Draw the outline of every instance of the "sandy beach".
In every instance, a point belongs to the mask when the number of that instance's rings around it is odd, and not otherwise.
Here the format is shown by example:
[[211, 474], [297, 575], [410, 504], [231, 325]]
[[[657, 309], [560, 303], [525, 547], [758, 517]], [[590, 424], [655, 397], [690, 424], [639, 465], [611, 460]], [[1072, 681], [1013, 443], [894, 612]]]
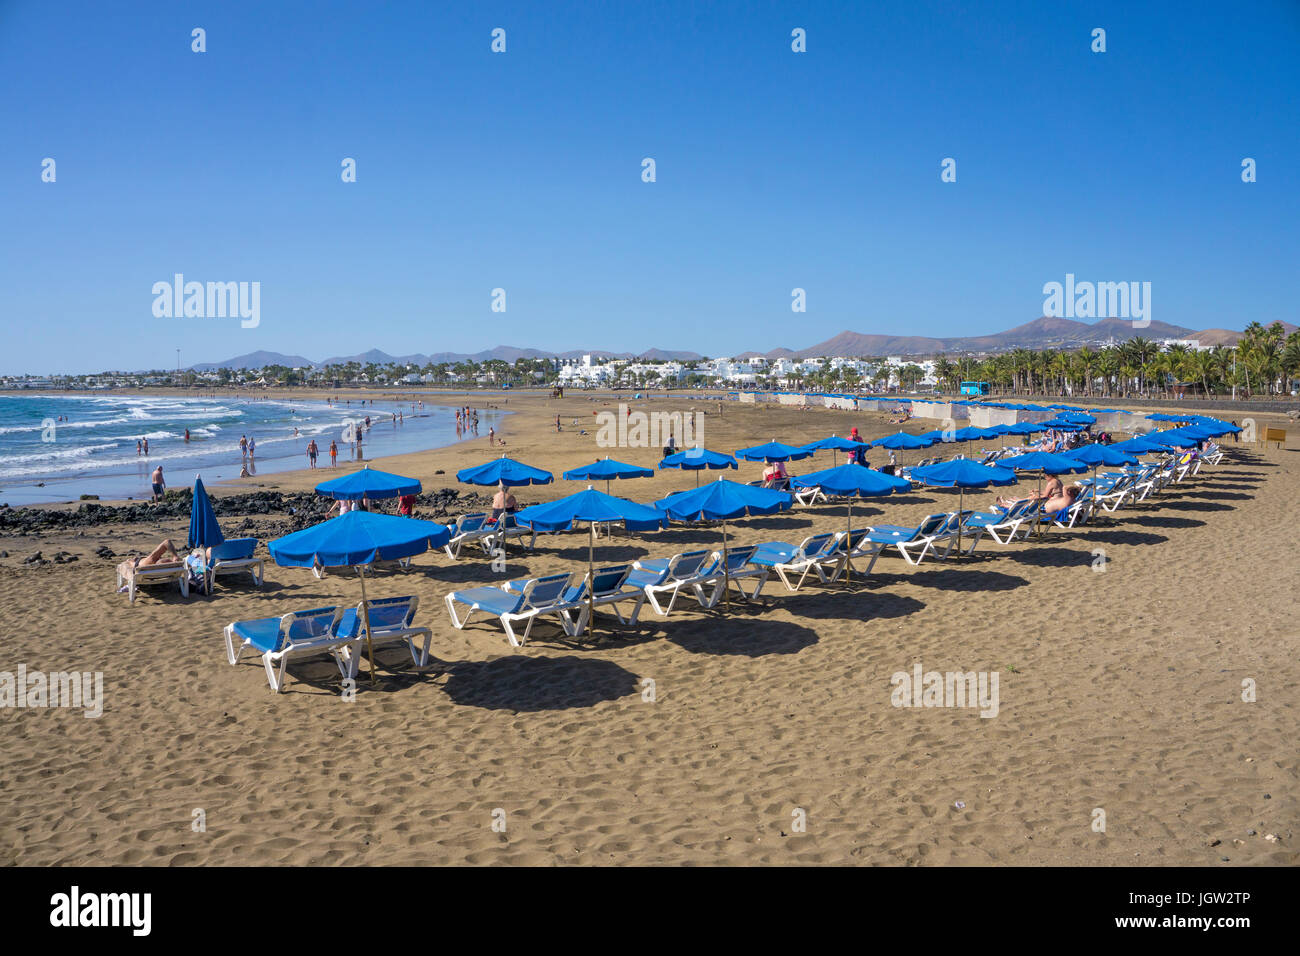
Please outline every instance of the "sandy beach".
[[[9, 709], [0, 771], [5, 793], [0, 845], [9, 864], [837, 864], [1248, 865], [1297, 863], [1297, 703], [1295, 503], [1300, 495], [1300, 453], [1228, 441], [1224, 462], [1094, 526], [1003, 547], [985, 540], [971, 560], [910, 565], [885, 555], [862, 586], [812, 586], [791, 594], [773, 577], [758, 604], [710, 612], [688, 605], [662, 620], [647, 608], [634, 628], [601, 615], [598, 642], [575, 642], [545, 623], [516, 651], [493, 621], [453, 629], [442, 600], [452, 589], [502, 582], [481, 554], [454, 562], [441, 552], [415, 557], [411, 571], [381, 570], [368, 580], [371, 597], [416, 594], [439, 666], [420, 673], [400, 646], [379, 652], [381, 682], [372, 688], [364, 667], [355, 701], [341, 698], [338, 672], [326, 658], [293, 665], [284, 693], [272, 694], [256, 655], [228, 666], [221, 633], [226, 623], [359, 599], [356, 576], [268, 566], [263, 588], [233, 577], [210, 598], [148, 588], [133, 606], [113, 588], [116, 561], [187, 530], [181, 519], [0, 536], [0, 595], [9, 616], [3, 669], [103, 672], [104, 715], [92, 720], [73, 710]], [[521, 506], [579, 491], [558, 473], [605, 455], [654, 468], [660, 448], [598, 449], [593, 412], [614, 409], [613, 399], [572, 393], [560, 401], [521, 392], [504, 401], [503, 447], [489, 448], [486, 434], [446, 448], [374, 460], [371, 466], [420, 478], [426, 491], [484, 492], [455, 483], [456, 470], [504, 453], [557, 474], [555, 484], [517, 489]], [[868, 440], [896, 430], [885, 413], [726, 404], [686, 396], [630, 404], [637, 411], [704, 411], [704, 444], [725, 451], [773, 439], [800, 444], [857, 426]], [[891, 674], [923, 669], [997, 672], [999, 712], [891, 705]], [[845, 505], [834, 502], [728, 524], [735, 544], [843, 530]], [[721, 544], [717, 527], [601, 538], [596, 561], [608, 563]], [[853, 505], [854, 524], [909, 524], [958, 504], [956, 491], [923, 490]], [[586, 568], [586, 531], [540, 538], [535, 552], [510, 549], [509, 578]], [[329, 475], [328, 467], [222, 484], [212, 494], [306, 491]], [[612, 493], [647, 503], [697, 483], [692, 472], [614, 483]], [[797, 474], [831, 465], [825, 452], [791, 467]], [[35, 552], [76, 556], [75, 562], [28, 562]], [[736, 480], [757, 479], [762, 465], [741, 464]], [[1242, 701], [1243, 680], [1256, 681], [1257, 701]], [[260, 515], [253, 524], [268, 534], [279, 518]], [[966, 502], [985, 506], [993, 494], [976, 491]], [[228, 537], [241, 522], [222, 519]]]

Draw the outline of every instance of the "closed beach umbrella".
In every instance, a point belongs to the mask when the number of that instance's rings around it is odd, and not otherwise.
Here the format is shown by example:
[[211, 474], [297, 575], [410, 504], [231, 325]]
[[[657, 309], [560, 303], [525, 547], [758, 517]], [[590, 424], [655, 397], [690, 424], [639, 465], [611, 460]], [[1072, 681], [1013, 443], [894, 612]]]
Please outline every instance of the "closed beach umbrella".
[[553, 481], [553, 475], [549, 472], [535, 468], [502, 455], [500, 458], [481, 465], [459, 470], [457, 474], [457, 480], [462, 483], [486, 486], [493, 486], [501, 484], [511, 487], [535, 484], [546, 484]]
[[594, 527], [596, 523], [623, 523], [628, 530], [647, 530], [663, 528], [666, 524], [665, 516], [655, 508], [599, 492], [589, 487], [585, 490], [556, 501], [532, 506], [516, 513], [515, 518], [517, 524], [543, 532], [555, 532], [569, 530], [575, 522], [587, 522], [589, 533], [589, 565], [587, 581], [588, 605], [588, 632], [594, 621], [594, 595], [592, 588], [594, 573]]
[[450, 530], [442, 523], [361, 511], [351, 511], [340, 516], [271, 541], [267, 547], [277, 565], [292, 567], [356, 567], [361, 583], [362, 624], [366, 633], [372, 684], [376, 676], [370, 633], [364, 567], [380, 560], [393, 560], [415, 556], [427, 550], [445, 545], [450, 538]]
[[654, 472], [650, 469], [619, 462], [606, 457], [591, 464], [563, 472], [562, 478], [566, 480], [605, 480], [608, 494], [610, 480], [653, 477]]
[[667, 456], [659, 462], [658, 469], [675, 468], [695, 471], [697, 487], [699, 483], [699, 472], [704, 469], [715, 470], [729, 469], [736, 470], [738, 465], [734, 457], [730, 455], [713, 451], [698, 446]]
[[928, 486], [943, 487], [958, 487], [959, 494], [957, 554], [961, 556], [961, 518], [965, 489], [1016, 484], [1018, 480], [1013, 470], [995, 465], [982, 465], [964, 458], [958, 459], [913, 469], [910, 476]]
[[[846, 533], [851, 534], [852, 499], [856, 497], [878, 497], [911, 490], [910, 481], [854, 463], [848, 463], [837, 467], [794, 478], [791, 483], [797, 487], [820, 487], [825, 494], [848, 498]], [[851, 557], [846, 557], [846, 583], [851, 577]], [[846, 537], [846, 548], [852, 543]]]
[[317, 484], [316, 493], [340, 500], [387, 499], [410, 494], [419, 494], [422, 490], [421, 481], [415, 479], [365, 467], [357, 472]]
[[225, 540], [217, 521], [212, 506], [200, 477], [196, 475], [192, 496], [191, 519], [188, 534], [187, 548], [206, 548], [221, 544]]
[[724, 597], [729, 608], [729, 572], [726, 521], [748, 515], [766, 515], [789, 509], [793, 503], [790, 493], [730, 481], [719, 477], [718, 481], [707, 483], [695, 489], [677, 493], [655, 502], [655, 507], [670, 517], [684, 521], [720, 520], [722, 524], [724, 580]]

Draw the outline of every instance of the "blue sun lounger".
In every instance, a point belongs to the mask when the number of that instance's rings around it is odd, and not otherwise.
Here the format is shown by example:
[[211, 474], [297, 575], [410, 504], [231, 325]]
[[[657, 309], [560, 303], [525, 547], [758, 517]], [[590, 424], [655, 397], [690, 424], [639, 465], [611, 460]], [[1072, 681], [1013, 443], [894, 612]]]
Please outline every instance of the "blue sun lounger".
[[[354, 650], [359, 639], [356, 633], [344, 634], [339, 628], [345, 609], [338, 607], [322, 607], [277, 617], [231, 622], [224, 630], [228, 663], [236, 666], [245, 649], [250, 647], [261, 653], [269, 685], [277, 693], [283, 689], [286, 666], [290, 659], [326, 653], [333, 657], [343, 678], [355, 678], [359, 656]], [[237, 637], [241, 642], [237, 648], [234, 643]]]
[[[487, 586], [452, 592], [446, 596], [445, 602], [454, 627], [464, 629], [474, 612], [482, 611], [499, 619], [512, 646], [519, 647], [526, 643], [535, 619], [539, 616], [556, 610], [555, 605], [563, 603], [564, 594], [573, 575], [569, 571], [524, 581], [519, 591], [509, 591], [504, 588]], [[517, 636], [514, 627], [520, 622], [527, 622], [522, 637]], [[456, 604], [467, 605], [463, 620], [457, 616]]]

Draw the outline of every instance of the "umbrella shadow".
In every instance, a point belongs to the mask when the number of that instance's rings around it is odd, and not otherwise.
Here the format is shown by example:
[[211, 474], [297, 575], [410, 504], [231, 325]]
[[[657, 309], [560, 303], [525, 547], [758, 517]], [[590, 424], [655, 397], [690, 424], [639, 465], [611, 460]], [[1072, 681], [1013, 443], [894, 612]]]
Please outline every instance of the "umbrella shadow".
[[1046, 545], [1018, 551], [1010, 551], [1005, 556], [1015, 562], [1034, 567], [1078, 567], [1092, 564], [1094, 560], [1091, 551], [1084, 551], [1056, 546]]
[[1131, 545], [1135, 546], [1159, 544], [1169, 540], [1167, 536], [1147, 532], [1117, 529], [1094, 531], [1090, 536], [1090, 540], [1117, 545]]
[[[867, 623], [875, 619], [896, 619], [919, 612], [928, 605], [916, 598], [852, 584], [842, 588], [823, 590], [816, 593], [802, 592], [781, 599], [781, 606], [795, 616], [827, 620], [845, 620], [860, 623]], [[876, 585], [878, 576], [874, 574], [867, 584]]]
[[[980, 570], [976, 567], [967, 567], [970, 558], [962, 558], [962, 564], [949, 564], [941, 568], [893, 574], [874, 571], [870, 579], [872, 583], [908, 584], [948, 591], [1008, 591], [1030, 584], [1026, 578], [997, 571]], [[989, 555], [993, 560], [1000, 555]]]
[[1182, 500], [1193, 499], [1201, 499], [1215, 501], [1232, 501], [1253, 500], [1256, 496], [1238, 491], [1212, 491], [1198, 490], [1184, 495]]
[[1176, 529], [1204, 526], [1206, 522], [1199, 519], [1162, 515], [1146, 515], [1133, 519], [1132, 523], [1145, 527]]
[[1180, 511], [1225, 511], [1234, 510], [1233, 506], [1212, 502], [1194, 501], [1181, 499], [1161, 503], [1161, 508]]
[[554, 657], [532, 657], [517, 655], [483, 662], [461, 662], [450, 666], [444, 689], [451, 700], [457, 704], [491, 710], [534, 712], [584, 708], [636, 694], [639, 690], [639, 676], [612, 662], [574, 656]]
[[698, 619], [682, 622], [673, 628], [667, 639], [689, 653], [754, 657], [796, 654], [818, 642], [819, 638], [816, 632], [809, 628], [784, 622], [769, 620], [749, 620], [743, 617], [732, 617], [721, 621], [714, 619]]

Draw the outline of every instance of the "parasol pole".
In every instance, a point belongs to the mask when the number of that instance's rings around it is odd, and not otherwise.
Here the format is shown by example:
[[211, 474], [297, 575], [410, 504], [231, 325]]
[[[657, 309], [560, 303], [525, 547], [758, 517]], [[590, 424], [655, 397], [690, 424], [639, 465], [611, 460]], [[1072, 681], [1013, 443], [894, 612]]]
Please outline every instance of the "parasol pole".
[[852, 563], [851, 559], [852, 543], [851, 528], [852, 494], [847, 499], [848, 503], [847, 508], [845, 548], [846, 559], [845, 578], [847, 584], [851, 581]]
[[722, 520], [723, 544], [724, 576], [724, 606], [729, 612], [729, 563], [727, 539], [726, 524], [725, 516]]
[[586, 633], [589, 637], [594, 627], [594, 533], [595, 521], [590, 521], [589, 526], [589, 567], [587, 581], [588, 605], [588, 619]]
[[366, 594], [364, 571], [364, 566], [358, 564], [357, 569], [360, 578], [362, 595], [361, 610], [362, 623], [365, 630], [369, 662], [371, 684], [373, 688], [376, 681], [376, 669], [373, 652], [370, 623], [368, 612], [368, 600]]
[[964, 488], [959, 484], [959, 507], [957, 515], [957, 523], [958, 527], [957, 536], [957, 540], [958, 560], [962, 555], [962, 515], [964, 499]]

